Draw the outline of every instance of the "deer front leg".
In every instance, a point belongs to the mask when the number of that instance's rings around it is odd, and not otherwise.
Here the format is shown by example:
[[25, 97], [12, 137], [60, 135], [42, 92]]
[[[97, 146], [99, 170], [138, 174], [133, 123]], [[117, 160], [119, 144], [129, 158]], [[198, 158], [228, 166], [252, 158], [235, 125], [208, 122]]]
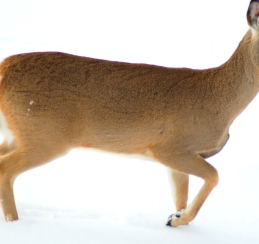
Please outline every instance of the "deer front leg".
[[[196, 216], [206, 199], [209, 195], [218, 182], [218, 174], [215, 168], [208, 163], [199, 155], [193, 155], [187, 154], [181, 155], [173, 154], [169, 155], [165, 153], [163, 154], [160, 149], [158, 154], [154, 156], [159, 160], [174, 171], [171, 172], [179, 172], [177, 173], [173, 173], [173, 176], [176, 183], [176, 195], [178, 191], [178, 196], [180, 196], [180, 201], [177, 202], [176, 198], [177, 210], [179, 210], [177, 214], [169, 217], [168, 225], [173, 226], [185, 225], [192, 221]], [[190, 205], [186, 207], [184, 201], [187, 200], [186, 177], [181, 178], [183, 174], [188, 175], [193, 175], [201, 178], [204, 180], [204, 184], [199, 192], [193, 201]], [[179, 193], [182, 188], [183, 194]], [[185, 208], [178, 209], [182, 207]]]
[[173, 197], [175, 202], [176, 210], [178, 212], [187, 207], [188, 195], [189, 175], [178, 172], [173, 170], [169, 168], [168, 171], [170, 184], [172, 192]]
[[169, 168], [168, 171], [170, 184], [172, 192], [173, 197], [175, 202], [176, 212], [176, 214], [172, 214], [169, 218], [168, 223], [167, 221], [167, 226], [171, 226], [171, 221], [172, 223], [173, 218], [177, 218], [181, 216], [182, 211], [187, 207], [188, 196], [189, 176], [189, 175], [178, 172], [173, 170]]

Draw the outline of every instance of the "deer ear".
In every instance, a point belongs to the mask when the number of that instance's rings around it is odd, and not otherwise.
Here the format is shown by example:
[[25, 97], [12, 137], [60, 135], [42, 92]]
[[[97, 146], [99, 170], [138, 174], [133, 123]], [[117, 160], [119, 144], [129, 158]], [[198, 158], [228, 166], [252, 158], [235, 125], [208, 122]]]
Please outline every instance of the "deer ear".
[[259, 31], [259, 0], [251, 0], [247, 13], [247, 18], [249, 26], [251, 27], [254, 33], [258, 33]]

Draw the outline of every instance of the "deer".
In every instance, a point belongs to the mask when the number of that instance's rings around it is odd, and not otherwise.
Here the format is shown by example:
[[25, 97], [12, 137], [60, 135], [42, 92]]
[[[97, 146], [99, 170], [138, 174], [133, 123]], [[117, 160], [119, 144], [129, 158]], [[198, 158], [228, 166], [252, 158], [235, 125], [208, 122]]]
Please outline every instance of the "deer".
[[[183, 68], [172, 68], [146, 64], [136, 64], [96, 59], [57, 52], [39, 52], [14, 55], [5, 59], [0, 65], [0, 127], [4, 140], [0, 147], [0, 201], [6, 221], [19, 220], [15, 202], [13, 188], [14, 181], [21, 173], [47, 163], [76, 147], [91, 148], [121, 154], [138, 154], [157, 161], [169, 169], [173, 188], [176, 212], [168, 218], [167, 225], [174, 227], [187, 224], [194, 220], [205, 201], [219, 181], [218, 171], [205, 160], [220, 152], [229, 139], [229, 128], [237, 116], [244, 110], [257, 94], [259, 89], [259, 1], [252, 0], [247, 11], [248, 31], [233, 54], [227, 62], [218, 67], [202, 70]], [[204, 183], [192, 202], [187, 206], [189, 179], [190, 174], [203, 179]]]

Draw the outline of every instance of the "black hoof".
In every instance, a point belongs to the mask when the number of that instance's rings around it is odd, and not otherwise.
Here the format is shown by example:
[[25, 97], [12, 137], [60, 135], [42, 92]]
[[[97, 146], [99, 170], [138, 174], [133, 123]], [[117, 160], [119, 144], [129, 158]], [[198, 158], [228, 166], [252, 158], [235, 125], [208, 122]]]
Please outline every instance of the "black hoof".
[[172, 221], [168, 221], [166, 225], [167, 226], [172, 227], [171, 222]]
[[168, 221], [166, 225], [167, 226], [172, 227], [171, 221], [172, 222], [174, 214], [173, 216], [173, 214], [169, 216]]

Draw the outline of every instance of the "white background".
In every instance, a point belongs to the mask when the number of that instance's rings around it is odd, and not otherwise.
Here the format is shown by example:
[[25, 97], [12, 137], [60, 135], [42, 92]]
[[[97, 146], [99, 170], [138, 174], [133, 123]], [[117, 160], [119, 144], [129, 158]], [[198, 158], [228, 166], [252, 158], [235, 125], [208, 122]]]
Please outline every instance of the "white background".
[[[220, 176], [220, 183], [207, 200], [196, 219], [190, 225], [177, 228], [165, 227], [167, 216], [174, 212], [166, 171], [162, 165], [156, 163], [129, 159], [123, 157], [86, 150], [78, 149], [47, 165], [25, 173], [16, 180], [15, 193], [20, 220], [13, 223], [5, 223], [2, 213], [0, 213], [0, 242], [5, 244], [16, 243], [136, 243], [245, 243], [259, 243], [259, 209], [259, 159], [258, 150], [259, 142], [258, 117], [259, 101], [257, 97], [242, 115], [236, 120], [231, 129], [231, 139], [222, 152], [208, 161], [218, 169]], [[249, 1], [219, 1], [134, 0], [130, 1], [118, 0], [77, 0], [71, 1], [47, 0], [43, 1], [29, 0], [0, 0], [0, 61], [11, 54], [39, 51], [60, 51], [90, 57], [138, 63], [146, 63], [172, 67], [187, 67], [201, 69], [218, 66], [225, 62], [232, 54], [248, 29], [246, 15]], [[195, 196], [202, 182], [192, 177], [190, 191], [190, 200]]]

